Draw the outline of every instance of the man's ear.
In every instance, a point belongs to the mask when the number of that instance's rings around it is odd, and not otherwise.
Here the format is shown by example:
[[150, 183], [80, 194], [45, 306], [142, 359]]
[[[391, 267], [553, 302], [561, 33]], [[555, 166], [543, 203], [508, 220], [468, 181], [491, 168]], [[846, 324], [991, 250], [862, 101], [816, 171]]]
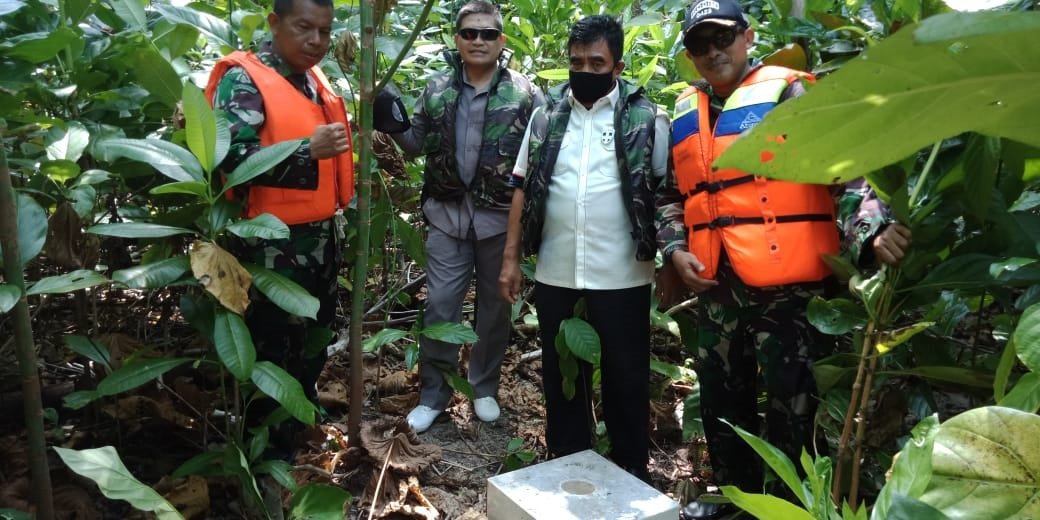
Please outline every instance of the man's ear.
[[613, 71], [614, 78], [617, 79], [621, 74], [625, 67], [625, 63], [622, 61], [618, 61], [615, 65]]
[[272, 11], [272, 12], [268, 14], [267, 19], [268, 25], [272, 32], [276, 31], [280, 18], [276, 13]]
[[754, 44], [755, 40], [755, 32], [753, 28], [749, 28], [744, 32], [744, 36], [746, 39], [746, 46], [749, 50]]

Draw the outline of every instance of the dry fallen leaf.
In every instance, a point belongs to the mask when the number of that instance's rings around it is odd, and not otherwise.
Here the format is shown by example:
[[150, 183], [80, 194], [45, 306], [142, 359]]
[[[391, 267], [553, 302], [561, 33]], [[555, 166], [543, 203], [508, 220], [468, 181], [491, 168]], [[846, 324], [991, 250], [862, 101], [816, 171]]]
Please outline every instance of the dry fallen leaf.
[[205, 478], [197, 475], [192, 475], [182, 479], [170, 479], [165, 476], [155, 485], [155, 490], [160, 493], [187, 519], [205, 518], [210, 509], [210, 500], [208, 484]]
[[193, 274], [202, 286], [218, 300], [226, 308], [238, 314], [242, 315], [249, 304], [248, 291], [251, 285], [251, 275], [245, 270], [234, 256], [213, 243], [197, 240], [191, 245], [190, 261]]
[[317, 396], [320, 405], [326, 408], [349, 407], [349, 389], [341, 381], [329, 381], [319, 387]]
[[[416, 434], [401, 417], [369, 422], [363, 425], [360, 432], [361, 444], [375, 463], [382, 467], [385, 462], [394, 471], [404, 474], [418, 474], [436, 461], [440, 460], [442, 452], [439, 446], [422, 443]], [[385, 461], [389, 455], [389, 462]]]
[[381, 395], [391, 395], [404, 393], [412, 389], [416, 385], [417, 375], [415, 371], [401, 370], [392, 373], [380, 379], [378, 383], [378, 390]]
[[83, 233], [81, 220], [70, 202], [66, 201], [58, 205], [55, 211], [48, 219], [48, 225], [46, 241], [44, 247], [44, 253], [50, 261], [60, 266], [68, 268], [83, 268], [92, 269], [97, 262], [100, 241], [97, 235]]
[[404, 415], [418, 404], [418, 392], [413, 392], [408, 394], [394, 395], [380, 398], [379, 403], [379, 412], [390, 415]]

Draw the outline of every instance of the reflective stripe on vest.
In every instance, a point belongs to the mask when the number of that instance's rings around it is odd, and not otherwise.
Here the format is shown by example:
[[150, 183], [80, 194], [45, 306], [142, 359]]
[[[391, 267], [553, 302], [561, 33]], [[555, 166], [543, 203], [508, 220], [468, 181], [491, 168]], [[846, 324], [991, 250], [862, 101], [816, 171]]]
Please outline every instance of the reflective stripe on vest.
[[674, 111], [672, 155], [680, 191], [685, 195], [684, 215], [689, 237], [689, 248], [705, 266], [700, 277], [714, 279], [723, 247], [735, 272], [746, 284], [759, 287], [821, 280], [831, 273], [819, 255], [838, 253], [838, 236], [834, 221], [834, 203], [826, 186], [771, 180], [734, 169], [712, 170], [712, 163], [734, 141], [761, 121], [778, 102], [789, 85], [800, 78], [813, 79], [809, 75], [781, 67], [764, 66], [753, 71], [729, 97], [711, 132], [708, 95], [692, 87], [680, 96]]
[[[307, 72], [315, 81], [317, 94], [324, 103], [320, 105], [309, 100], [278, 72], [265, 65], [253, 54], [237, 50], [218, 61], [210, 75], [206, 90], [207, 98], [212, 105], [218, 83], [229, 67], [241, 66], [253, 81], [264, 101], [265, 122], [258, 133], [263, 147], [287, 140], [311, 137], [317, 126], [338, 122], [345, 125], [349, 143], [350, 129], [342, 99], [331, 90], [328, 80], [317, 66]], [[339, 207], [346, 208], [353, 195], [354, 175], [351, 142], [350, 149], [335, 157], [318, 161], [318, 186], [316, 190], [308, 190], [250, 185], [242, 216], [251, 218], [263, 213], [273, 214], [288, 225], [319, 221], [331, 218]], [[229, 198], [234, 195], [228, 190]]]

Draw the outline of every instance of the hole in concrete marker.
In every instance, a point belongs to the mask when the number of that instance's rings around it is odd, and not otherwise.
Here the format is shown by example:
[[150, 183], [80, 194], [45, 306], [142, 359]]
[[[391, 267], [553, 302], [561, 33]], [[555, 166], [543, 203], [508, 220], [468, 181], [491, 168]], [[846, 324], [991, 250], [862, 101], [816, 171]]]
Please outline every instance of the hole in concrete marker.
[[581, 480], [569, 480], [561, 483], [561, 489], [566, 492], [576, 495], [585, 495], [593, 493], [596, 489], [595, 485], [587, 481]]

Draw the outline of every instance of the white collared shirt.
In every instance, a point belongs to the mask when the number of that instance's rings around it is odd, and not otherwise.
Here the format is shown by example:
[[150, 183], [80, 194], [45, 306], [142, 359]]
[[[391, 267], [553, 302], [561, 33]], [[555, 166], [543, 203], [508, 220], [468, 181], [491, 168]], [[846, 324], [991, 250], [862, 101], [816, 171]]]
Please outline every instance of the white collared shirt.
[[[616, 86], [608, 95], [598, 100], [589, 109], [569, 95], [571, 110], [566, 131], [552, 175], [535, 277], [541, 283], [565, 288], [606, 290], [630, 288], [652, 283], [654, 262], [635, 260], [636, 242], [631, 236], [632, 225], [625, 208], [614, 141], [623, 137], [616, 134], [614, 126], [614, 106], [618, 102], [619, 90]], [[652, 163], [655, 176], [663, 177], [667, 167], [669, 125], [667, 116], [659, 109], [655, 124], [655, 143]], [[514, 175], [525, 176], [527, 168], [530, 131], [528, 127], [514, 170]]]

